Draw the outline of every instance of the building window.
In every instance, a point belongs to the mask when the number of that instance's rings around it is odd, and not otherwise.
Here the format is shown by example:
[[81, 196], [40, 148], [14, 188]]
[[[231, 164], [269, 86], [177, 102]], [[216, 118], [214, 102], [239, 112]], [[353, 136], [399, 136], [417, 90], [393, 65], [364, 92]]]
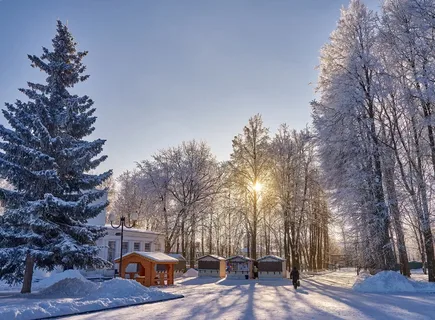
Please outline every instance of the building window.
[[116, 241], [108, 241], [108, 254], [107, 259], [108, 261], [113, 263], [114, 259], [115, 259]]
[[161, 248], [160, 241], [156, 240], [154, 243], [155, 247], [155, 251], [160, 252], [161, 250]]
[[134, 242], [134, 251], [140, 251], [140, 242]]
[[128, 253], [129, 245], [128, 247], [128, 242], [124, 242], [123, 241], [122, 246], [123, 255], [127, 253]]
[[145, 243], [145, 252], [150, 252], [151, 250], [151, 243]]

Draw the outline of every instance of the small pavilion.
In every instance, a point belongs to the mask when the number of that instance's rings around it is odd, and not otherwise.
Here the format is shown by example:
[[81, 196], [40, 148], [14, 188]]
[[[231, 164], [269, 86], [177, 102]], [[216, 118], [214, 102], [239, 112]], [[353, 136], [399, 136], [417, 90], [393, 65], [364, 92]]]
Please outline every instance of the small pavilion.
[[[122, 256], [122, 268], [120, 271], [120, 276], [125, 279], [127, 274], [129, 279], [134, 279], [146, 287], [161, 285], [172, 285], [174, 282], [174, 267], [179, 261], [179, 260], [166, 254], [159, 252], [144, 252], [134, 251]], [[137, 264], [136, 272], [125, 272], [129, 264]], [[118, 263], [120, 262], [120, 257], [113, 262]]]
[[197, 259], [198, 263], [198, 277], [204, 276], [208, 276], [224, 278], [226, 275], [226, 267], [225, 258], [215, 255], [206, 255], [201, 257]]
[[258, 268], [259, 270], [259, 279], [266, 278], [286, 278], [287, 274], [286, 267], [286, 262], [283, 258], [273, 255], [267, 255], [257, 260], [259, 264]]
[[240, 256], [242, 255], [238, 255], [226, 259], [226, 260], [230, 267], [230, 269], [227, 273], [227, 280], [228, 278], [239, 279], [249, 279], [253, 278], [253, 264], [254, 260], [248, 257]]

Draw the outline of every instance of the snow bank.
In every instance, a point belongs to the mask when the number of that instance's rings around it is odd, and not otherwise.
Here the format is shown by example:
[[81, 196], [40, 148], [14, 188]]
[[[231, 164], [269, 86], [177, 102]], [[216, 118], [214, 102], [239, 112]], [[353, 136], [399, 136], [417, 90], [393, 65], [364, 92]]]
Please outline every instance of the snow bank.
[[429, 284], [434, 290], [435, 287], [428, 283], [418, 283], [409, 279], [397, 272], [393, 271], [383, 271], [373, 276], [369, 276], [365, 274], [361, 275], [357, 280], [352, 289], [359, 292], [375, 292], [379, 293], [400, 292], [417, 292], [426, 291]]
[[183, 277], [198, 277], [198, 271], [192, 268], [188, 269], [183, 275]]
[[181, 296], [145, 287], [133, 280], [121, 279], [114, 279], [99, 283], [95, 283], [85, 279], [68, 277], [63, 279], [44, 289], [37, 293], [30, 294], [23, 297], [23, 295], [15, 295], [0, 300], [0, 311], [1, 319], [17, 319], [27, 320], [47, 317], [62, 316], [82, 312], [96, 311], [104, 309], [156, 301], [161, 301], [176, 298]]

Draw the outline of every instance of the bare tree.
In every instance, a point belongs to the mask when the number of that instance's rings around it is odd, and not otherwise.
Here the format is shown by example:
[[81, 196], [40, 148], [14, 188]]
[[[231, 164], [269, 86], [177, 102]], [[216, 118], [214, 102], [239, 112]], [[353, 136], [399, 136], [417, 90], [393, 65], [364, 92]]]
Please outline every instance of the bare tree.
[[230, 163], [233, 173], [235, 185], [240, 193], [244, 196], [248, 205], [248, 209], [245, 213], [246, 222], [250, 236], [250, 255], [253, 259], [257, 259], [257, 236], [260, 217], [259, 209], [259, 193], [268, 176], [270, 169], [270, 158], [268, 152], [268, 144], [269, 142], [268, 129], [263, 126], [263, 122], [260, 115], [256, 115], [249, 119], [248, 125], [244, 127], [243, 134], [240, 134], [233, 139], [233, 150]]

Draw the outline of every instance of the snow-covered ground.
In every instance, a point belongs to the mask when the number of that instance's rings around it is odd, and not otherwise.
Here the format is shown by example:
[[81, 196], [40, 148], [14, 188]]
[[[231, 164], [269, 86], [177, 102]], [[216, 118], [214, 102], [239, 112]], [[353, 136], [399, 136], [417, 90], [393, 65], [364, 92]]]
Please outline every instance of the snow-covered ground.
[[83, 312], [92, 311], [131, 305], [135, 305], [148, 302], [168, 300], [176, 298], [181, 296], [168, 292], [164, 292], [160, 290], [152, 288], [147, 288], [135, 281], [122, 279], [114, 279], [99, 283], [92, 282], [85, 279], [77, 270], [69, 270], [64, 272], [55, 274], [38, 282], [33, 285], [34, 289], [32, 294], [22, 295], [16, 292], [10, 291], [18, 287], [8, 288], [3, 283], [0, 287], [9, 291], [0, 292], [0, 320], [19, 319], [38, 319], [46, 317], [58, 316]]
[[183, 294], [186, 298], [148, 305], [138, 306], [67, 318], [71, 320], [80, 320], [103, 319], [107, 320], [138, 319], [252, 319], [297, 319], [301, 320], [310, 319], [401, 319], [406, 320], [435, 318], [435, 294], [425, 293], [362, 293], [351, 289], [357, 279], [354, 270], [342, 270], [336, 272], [317, 275], [309, 275], [301, 280], [302, 287], [295, 292], [289, 281], [285, 279], [273, 280], [221, 280], [214, 278], [188, 278], [178, 280], [172, 288], [163, 289], [167, 292]]

